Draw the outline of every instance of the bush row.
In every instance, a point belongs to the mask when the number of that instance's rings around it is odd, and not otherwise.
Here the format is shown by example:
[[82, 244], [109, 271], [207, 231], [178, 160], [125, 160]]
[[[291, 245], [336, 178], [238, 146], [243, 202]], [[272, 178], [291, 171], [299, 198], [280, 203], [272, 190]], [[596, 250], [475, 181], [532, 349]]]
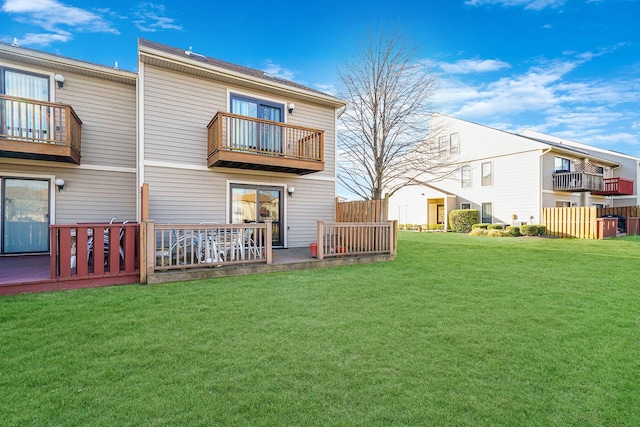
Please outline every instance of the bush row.
[[490, 237], [508, 237], [531, 236], [538, 236], [546, 234], [546, 226], [540, 225], [523, 225], [519, 227], [517, 226], [506, 226], [503, 224], [474, 224], [472, 227], [471, 234], [475, 236], [482, 235], [486, 235]]
[[432, 230], [443, 230], [443, 224], [398, 224], [398, 229], [401, 230], [421, 231]]

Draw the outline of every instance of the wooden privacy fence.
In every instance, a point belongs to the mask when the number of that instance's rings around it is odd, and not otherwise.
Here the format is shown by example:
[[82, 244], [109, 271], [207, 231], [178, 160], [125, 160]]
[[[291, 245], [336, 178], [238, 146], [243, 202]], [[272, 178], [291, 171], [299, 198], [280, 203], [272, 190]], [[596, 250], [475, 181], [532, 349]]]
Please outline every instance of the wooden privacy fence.
[[388, 220], [388, 208], [389, 198], [385, 196], [385, 199], [377, 200], [370, 200], [343, 202], [336, 199], [336, 222], [383, 222]]
[[347, 255], [380, 254], [388, 254], [395, 257], [397, 243], [397, 221], [392, 221], [369, 223], [326, 223], [318, 220], [318, 231], [317, 258], [321, 260], [326, 257], [337, 257]]
[[92, 224], [50, 225], [51, 251], [50, 261], [51, 279], [85, 279], [135, 275], [139, 274], [139, 259], [138, 254], [140, 238], [140, 228], [138, 223], [90, 223]]
[[559, 237], [566, 237], [587, 238], [594, 239], [603, 237], [603, 233], [609, 235], [605, 228], [610, 226], [603, 223], [602, 218], [608, 215], [612, 215], [619, 216], [624, 218], [624, 225], [621, 223], [618, 228], [627, 233], [626, 225], [634, 224], [631, 228], [634, 232], [638, 229], [635, 225], [636, 220], [630, 218], [637, 218], [640, 214], [640, 208], [636, 206], [630, 207], [620, 207], [598, 208], [594, 206], [591, 207], [542, 208], [542, 225], [546, 226], [546, 231], [548, 235]]

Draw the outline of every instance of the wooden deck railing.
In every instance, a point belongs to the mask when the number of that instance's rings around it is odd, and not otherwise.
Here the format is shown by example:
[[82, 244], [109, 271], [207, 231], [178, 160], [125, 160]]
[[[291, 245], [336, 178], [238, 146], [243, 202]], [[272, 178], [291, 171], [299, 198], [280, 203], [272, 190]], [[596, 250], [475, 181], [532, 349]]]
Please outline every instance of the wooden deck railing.
[[218, 112], [210, 122], [208, 126], [208, 157], [219, 151], [229, 151], [259, 154], [319, 162], [323, 162], [324, 145], [324, 131], [316, 129], [290, 125], [284, 123], [266, 120], [228, 113]]
[[[8, 141], [16, 141], [24, 143], [36, 143], [40, 145], [23, 145], [21, 149], [26, 153], [32, 153], [45, 155], [57, 153], [47, 151], [45, 144], [68, 147], [70, 151], [67, 156], [72, 157], [78, 164], [81, 151], [81, 121], [71, 106], [15, 97], [0, 95], [0, 137]], [[0, 150], [16, 151], [15, 147], [9, 146], [5, 143], [0, 143]]]
[[375, 254], [389, 254], [394, 256], [396, 251], [397, 221], [376, 222], [368, 223], [359, 222], [341, 223], [326, 223], [322, 221], [318, 221], [317, 259], [350, 255]]
[[601, 191], [603, 188], [603, 178], [602, 174], [591, 173], [587, 172], [557, 172], [553, 174], [553, 190], [558, 191], [578, 192], [595, 191]]
[[263, 263], [272, 264], [272, 248], [271, 221], [253, 224], [156, 224], [152, 221], [147, 221], [145, 225], [146, 249], [144, 256], [147, 276], [157, 271], [176, 270], [248, 263]]
[[140, 228], [138, 223], [112, 223], [90, 223], [92, 224], [50, 225], [51, 249], [51, 279], [77, 279], [100, 278], [124, 275], [132, 275], [139, 274], [139, 256]]
[[632, 180], [621, 178], [605, 178], [603, 181], [603, 187], [601, 191], [592, 191], [592, 194], [599, 195], [634, 195], [634, 181]]

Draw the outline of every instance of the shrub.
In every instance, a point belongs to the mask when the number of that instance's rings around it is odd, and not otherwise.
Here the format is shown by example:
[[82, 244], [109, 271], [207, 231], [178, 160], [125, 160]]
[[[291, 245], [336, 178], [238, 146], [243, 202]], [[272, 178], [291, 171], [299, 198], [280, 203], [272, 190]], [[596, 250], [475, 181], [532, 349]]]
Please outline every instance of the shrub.
[[406, 229], [406, 225], [404, 224], [398, 224], [398, 229], [400, 230], [404, 230]]
[[449, 214], [449, 222], [451, 229], [455, 232], [464, 233], [468, 233], [471, 231], [472, 225], [479, 222], [479, 211], [471, 209], [460, 209], [458, 210], [452, 210]]
[[517, 237], [521, 236], [520, 229], [519, 227], [515, 226], [507, 226], [504, 232], [506, 236], [513, 237]]
[[484, 228], [477, 227], [472, 229], [470, 234], [473, 236], [478, 236], [487, 235], [487, 230], [488, 229]]
[[497, 223], [493, 224], [489, 224], [488, 226], [488, 230], [504, 230], [505, 226], [505, 224]]
[[530, 224], [532, 225], [522, 225], [520, 228], [522, 235], [529, 236], [537, 236], [542, 235], [546, 233], [546, 226], [540, 225], [536, 225]]
[[501, 229], [489, 229], [487, 232], [487, 236], [492, 237], [503, 237], [504, 235], [504, 231]]
[[443, 230], [444, 226], [443, 224], [428, 224], [427, 229], [430, 230]]
[[472, 227], [472, 231], [475, 229], [482, 229], [487, 230], [487, 228], [489, 224], [485, 223], [480, 223], [476, 224], [473, 224]]

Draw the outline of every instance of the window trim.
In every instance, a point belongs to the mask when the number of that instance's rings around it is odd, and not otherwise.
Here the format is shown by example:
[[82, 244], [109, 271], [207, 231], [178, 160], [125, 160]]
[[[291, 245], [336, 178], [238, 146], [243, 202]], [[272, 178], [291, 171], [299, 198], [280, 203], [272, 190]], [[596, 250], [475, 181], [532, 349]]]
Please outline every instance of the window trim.
[[[460, 205], [460, 209], [471, 209], [471, 203], [469, 202], [461, 202]], [[466, 205], [467, 207], [464, 206]]]
[[[481, 186], [486, 187], [493, 186], [493, 164], [492, 160], [487, 162], [482, 162], [481, 165]], [[490, 169], [489, 170], [489, 174], [485, 177], [484, 171], [485, 165], [488, 165]], [[485, 183], [485, 178], [488, 178], [489, 183]]]
[[[481, 205], [481, 210], [480, 214], [481, 218], [481, 223], [486, 223], [490, 224], [493, 223], [493, 211], [492, 202], [482, 202]], [[485, 222], [485, 206], [489, 206], [491, 211], [490, 214], [489, 222]]]
[[272, 98], [263, 96], [259, 94], [240, 91], [237, 90], [227, 89], [227, 112], [232, 113], [231, 109], [232, 103], [232, 98], [248, 100], [251, 101], [256, 101], [275, 108], [281, 108], [282, 114], [282, 123], [287, 123], [288, 116], [286, 108], [287, 102], [281, 99]]
[[[449, 151], [450, 155], [459, 155], [460, 153], [460, 141], [459, 134], [458, 132], [454, 132], [449, 135]], [[455, 140], [455, 145], [454, 143]]]
[[[563, 171], [570, 172], [571, 170], [571, 159], [564, 157], [555, 155], [554, 160], [554, 172], [559, 172]], [[558, 159], [561, 160], [561, 167], [559, 168], [558, 169], [557, 162]], [[567, 166], [565, 169], [565, 165], [565, 160]]]
[[[471, 188], [472, 184], [471, 177], [471, 165], [466, 164], [468, 165], [465, 165], [461, 166], [460, 171], [461, 175], [460, 180], [461, 188]], [[466, 170], [467, 174], [466, 177], [466, 181], [465, 178], [465, 171]]]

